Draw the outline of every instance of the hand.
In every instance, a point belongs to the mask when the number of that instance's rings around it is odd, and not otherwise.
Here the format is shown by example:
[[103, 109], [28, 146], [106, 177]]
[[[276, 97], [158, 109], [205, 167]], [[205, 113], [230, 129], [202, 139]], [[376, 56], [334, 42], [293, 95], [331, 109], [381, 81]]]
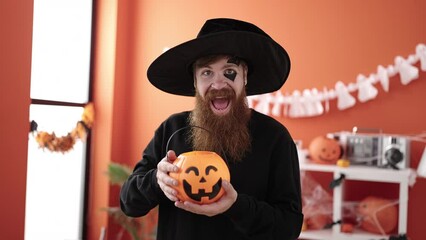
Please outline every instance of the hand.
[[201, 205], [187, 201], [183, 202], [177, 201], [175, 202], [175, 206], [182, 209], [196, 214], [205, 215], [211, 217], [222, 213], [229, 209], [233, 205], [237, 198], [238, 194], [233, 187], [229, 182], [224, 180], [222, 183], [222, 186], [225, 191], [224, 195], [217, 201], [209, 204], [205, 204]]
[[171, 150], [167, 152], [166, 157], [163, 158], [157, 165], [157, 173], [156, 175], [159, 186], [166, 196], [168, 198], [172, 201], [178, 201], [177, 195], [177, 191], [172, 187], [178, 185], [178, 181], [175, 179], [169, 176], [168, 172], [177, 172], [179, 169], [176, 165], [172, 164], [176, 159], [177, 158], [175, 152]]

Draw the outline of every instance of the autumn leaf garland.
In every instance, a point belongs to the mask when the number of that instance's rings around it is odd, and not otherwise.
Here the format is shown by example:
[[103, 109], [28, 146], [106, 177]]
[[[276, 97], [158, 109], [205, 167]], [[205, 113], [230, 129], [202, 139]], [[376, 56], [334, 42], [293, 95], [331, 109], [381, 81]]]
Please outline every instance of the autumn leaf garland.
[[49, 150], [53, 152], [59, 152], [63, 153], [67, 152], [72, 149], [75, 143], [79, 139], [85, 141], [88, 133], [92, 126], [94, 121], [94, 108], [93, 103], [88, 103], [84, 108], [81, 120], [77, 122], [75, 128], [70, 132], [64, 136], [57, 136], [54, 132], [50, 133], [43, 131], [37, 131], [37, 124], [35, 121], [31, 121], [30, 126], [30, 131], [35, 135], [35, 139], [37, 142], [40, 148]]

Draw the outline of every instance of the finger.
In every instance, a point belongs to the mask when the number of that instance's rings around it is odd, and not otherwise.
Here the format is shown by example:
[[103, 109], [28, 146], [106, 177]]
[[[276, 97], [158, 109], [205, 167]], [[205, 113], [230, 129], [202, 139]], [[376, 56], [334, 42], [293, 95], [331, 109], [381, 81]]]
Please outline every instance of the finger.
[[223, 180], [222, 183], [222, 187], [226, 193], [226, 194], [230, 195], [228, 194], [234, 194], [235, 191], [233, 187], [230, 183], [229, 181], [225, 180]]
[[232, 202], [232, 203], [236, 201], [238, 194], [234, 188], [233, 187], [231, 183], [226, 180], [223, 180], [222, 185], [223, 188], [226, 194], [225, 193], [224, 197], [229, 197], [229, 198]]
[[177, 195], [177, 191], [172, 187], [167, 184], [163, 181], [158, 181], [159, 186], [160, 188], [167, 197], [172, 201], [176, 201], [178, 200]]
[[177, 166], [171, 163], [166, 160], [164, 161], [160, 161], [157, 166], [158, 170], [165, 173], [170, 172], [176, 172], [180, 169]]
[[180, 200], [176, 197], [172, 195], [166, 194], [166, 197], [173, 202], [179, 201]]
[[164, 183], [166, 185], [176, 186], [178, 185], [178, 181], [175, 179], [171, 177], [166, 173], [161, 171], [157, 171], [157, 178], [158, 182]]
[[175, 189], [174, 191], [174, 189], [167, 186], [164, 186], [164, 187], [163, 191], [166, 196], [167, 197], [172, 201], [178, 201], [178, 198], [176, 194], [177, 194]]
[[168, 162], [172, 162], [175, 161], [176, 157], [177, 159], [175, 152], [173, 150], [169, 150], [166, 154], [166, 158]]
[[166, 191], [163, 191], [166, 197], [172, 201], [174, 202], [179, 200], [177, 196], [170, 193]]
[[226, 192], [230, 192], [233, 188], [231, 184], [226, 180], [223, 180], [222, 182], [222, 186], [225, 191]]

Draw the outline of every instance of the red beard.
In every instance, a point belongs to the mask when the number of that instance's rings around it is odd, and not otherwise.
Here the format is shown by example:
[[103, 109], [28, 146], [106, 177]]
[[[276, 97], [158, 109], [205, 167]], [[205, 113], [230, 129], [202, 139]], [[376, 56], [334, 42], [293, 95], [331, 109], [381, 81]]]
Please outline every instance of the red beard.
[[[250, 117], [250, 110], [247, 105], [245, 91], [237, 99], [235, 92], [231, 89], [224, 89], [220, 90], [210, 90], [206, 95], [204, 99], [196, 92], [196, 103], [195, 108], [191, 114], [189, 119], [190, 125], [202, 128], [193, 127], [191, 131], [191, 140], [194, 150], [213, 151], [234, 161], [241, 161], [245, 155], [251, 149], [251, 141], [248, 128], [248, 124]], [[214, 113], [210, 107], [210, 102], [218, 95], [227, 97], [231, 102], [231, 109], [227, 114], [219, 116]]]

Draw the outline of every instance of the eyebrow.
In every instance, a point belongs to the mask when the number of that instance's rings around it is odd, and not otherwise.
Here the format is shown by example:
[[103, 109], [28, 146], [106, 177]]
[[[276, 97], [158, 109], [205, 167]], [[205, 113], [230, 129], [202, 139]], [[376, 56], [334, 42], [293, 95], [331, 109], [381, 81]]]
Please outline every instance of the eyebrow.
[[234, 63], [226, 63], [223, 67], [223, 68], [232, 67], [238, 67], [240, 66]]
[[[223, 69], [231, 67], [236, 67], [238, 68], [239, 66], [235, 64], [231, 63], [227, 63], [221, 68]], [[209, 64], [207, 65], [198, 67], [198, 69], [207, 68], [212, 69], [211, 65], [213, 64]]]

